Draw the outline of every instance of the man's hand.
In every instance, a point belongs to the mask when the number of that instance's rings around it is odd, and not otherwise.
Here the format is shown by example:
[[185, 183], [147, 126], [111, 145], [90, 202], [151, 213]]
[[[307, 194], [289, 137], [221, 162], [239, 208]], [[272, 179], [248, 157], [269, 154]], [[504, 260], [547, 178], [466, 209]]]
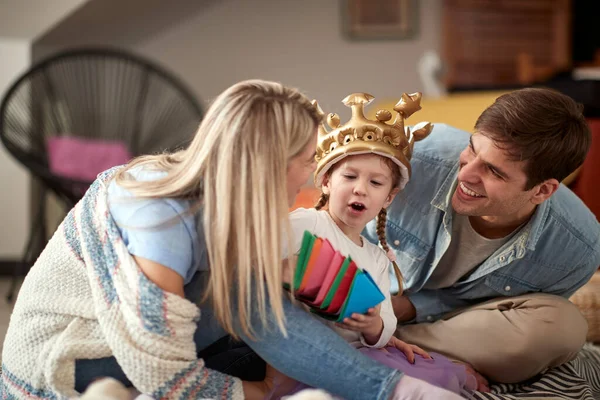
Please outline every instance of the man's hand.
[[407, 296], [392, 296], [391, 299], [394, 312], [398, 322], [404, 322], [412, 320], [416, 317], [416, 310], [414, 306]]
[[374, 345], [378, 342], [383, 330], [383, 321], [380, 315], [380, 304], [377, 307], [369, 309], [365, 315], [361, 314], [353, 313], [350, 318], [344, 318], [343, 323], [339, 323], [336, 325], [344, 329], [360, 332], [363, 336], [366, 343], [370, 345]]

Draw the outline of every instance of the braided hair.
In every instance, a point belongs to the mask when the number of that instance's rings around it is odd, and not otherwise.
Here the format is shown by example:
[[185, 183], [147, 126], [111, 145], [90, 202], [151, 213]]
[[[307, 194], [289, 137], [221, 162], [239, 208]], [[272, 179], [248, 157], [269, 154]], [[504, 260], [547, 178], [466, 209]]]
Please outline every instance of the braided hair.
[[[390, 249], [386, 239], [386, 230], [387, 210], [384, 208], [382, 208], [377, 216], [377, 220], [376, 231], [379, 241], [381, 245], [386, 252], [389, 255]], [[398, 283], [399, 289], [397, 296], [402, 295], [403, 289], [403, 279], [402, 274], [397, 264], [394, 260], [391, 260]]]
[[325, 194], [326, 193], [321, 193], [320, 197], [314, 207], [317, 210], [321, 210], [327, 203], [329, 199], [329, 195]]

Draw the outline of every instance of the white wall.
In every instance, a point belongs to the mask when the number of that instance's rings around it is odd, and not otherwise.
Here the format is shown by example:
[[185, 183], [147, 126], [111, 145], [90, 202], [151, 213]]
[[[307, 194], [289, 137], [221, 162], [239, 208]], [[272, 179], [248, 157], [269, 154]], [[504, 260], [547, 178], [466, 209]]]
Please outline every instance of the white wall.
[[179, 74], [203, 100], [209, 101], [226, 88], [237, 81], [250, 78], [261, 78], [280, 81], [286, 84], [298, 87], [319, 101], [325, 112], [335, 111], [349, 118], [350, 112], [340, 102], [350, 92], [365, 91], [379, 98], [399, 98], [402, 92], [423, 90], [416, 71], [417, 59], [428, 49], [440, 49], [441, 0], [419, 0], [418, 33], [414, 39], [379, 41], [351, 41], [343, 35], [340, 0], [312, 0], [292, 1], [270, 0], [224, 0], [214, 4], [199, 15], [159, 35], [154, 36], [132, 49], [154, 59]]
[[[30, 182], [28, 173], [6, 151], [3, 146], [0, 146], [0, 250], [0, 259], [17, 259], [21, 257], [27, 237], [29, 224], [29, 190]], [[0, 36], [0, 98], [2, 98], [14, 80], [30, 66], [30, 41], [23, 39], [8, 39]]]
[[0, 38], [8, 38], [33, 39], [48, 30], [66, 16], [75, 10], [88, 0], [0, 0]]

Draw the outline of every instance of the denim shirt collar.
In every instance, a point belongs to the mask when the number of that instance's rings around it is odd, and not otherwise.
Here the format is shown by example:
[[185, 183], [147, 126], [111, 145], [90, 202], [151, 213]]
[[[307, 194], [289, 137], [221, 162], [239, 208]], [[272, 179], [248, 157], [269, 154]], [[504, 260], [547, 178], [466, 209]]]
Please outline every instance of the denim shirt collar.
[[451, 200], [454, 189], [456, 185], [459, 166], [458, 161], [451, 170], [432, 200], [431, 205], [441, 210], [442, 212], [451, 214], [452, 210]]
[[[521, 230], [508, 244], [517, 243], [517, 257], [520, 258], [524, 255], [525, 248], [532, 251], [535, 250], [536, 245], [543, 231], [550, 209], [551, 198], [538, 205], [533, 215], [527, 223]], [[451, 199], [457, 184], [457, 177], [459, 166], [458, 161], [451, 170], [432, 200], [430, 204], [445, 213], [444, 220], [451, 220], [452, 208]]]

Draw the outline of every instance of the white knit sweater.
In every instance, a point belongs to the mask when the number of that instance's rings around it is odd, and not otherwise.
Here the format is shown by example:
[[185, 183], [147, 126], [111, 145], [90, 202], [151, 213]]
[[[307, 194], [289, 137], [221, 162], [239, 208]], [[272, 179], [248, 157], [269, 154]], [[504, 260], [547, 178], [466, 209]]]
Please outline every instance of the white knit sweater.
[[39, 398], [60, 399], [74, 396], [74, 367], [76, 359], [93, 359], [114, 356], [127, 376], [138, 390], [157, 399], [197, 399], [202, 398], [243, 399], [241, 380], [205, 368], [202, 360], [197, 359], [193, 336], [200, 313], [196, 305], [176, 295], [164, 292], [145, 277], [127, 250], [109, 213], [106, 198], [106, 189], [117, 168], [102, 173], [82, 199], [66, 217], [25, 279], [14, 308], [2, 353], [2, 398]]

